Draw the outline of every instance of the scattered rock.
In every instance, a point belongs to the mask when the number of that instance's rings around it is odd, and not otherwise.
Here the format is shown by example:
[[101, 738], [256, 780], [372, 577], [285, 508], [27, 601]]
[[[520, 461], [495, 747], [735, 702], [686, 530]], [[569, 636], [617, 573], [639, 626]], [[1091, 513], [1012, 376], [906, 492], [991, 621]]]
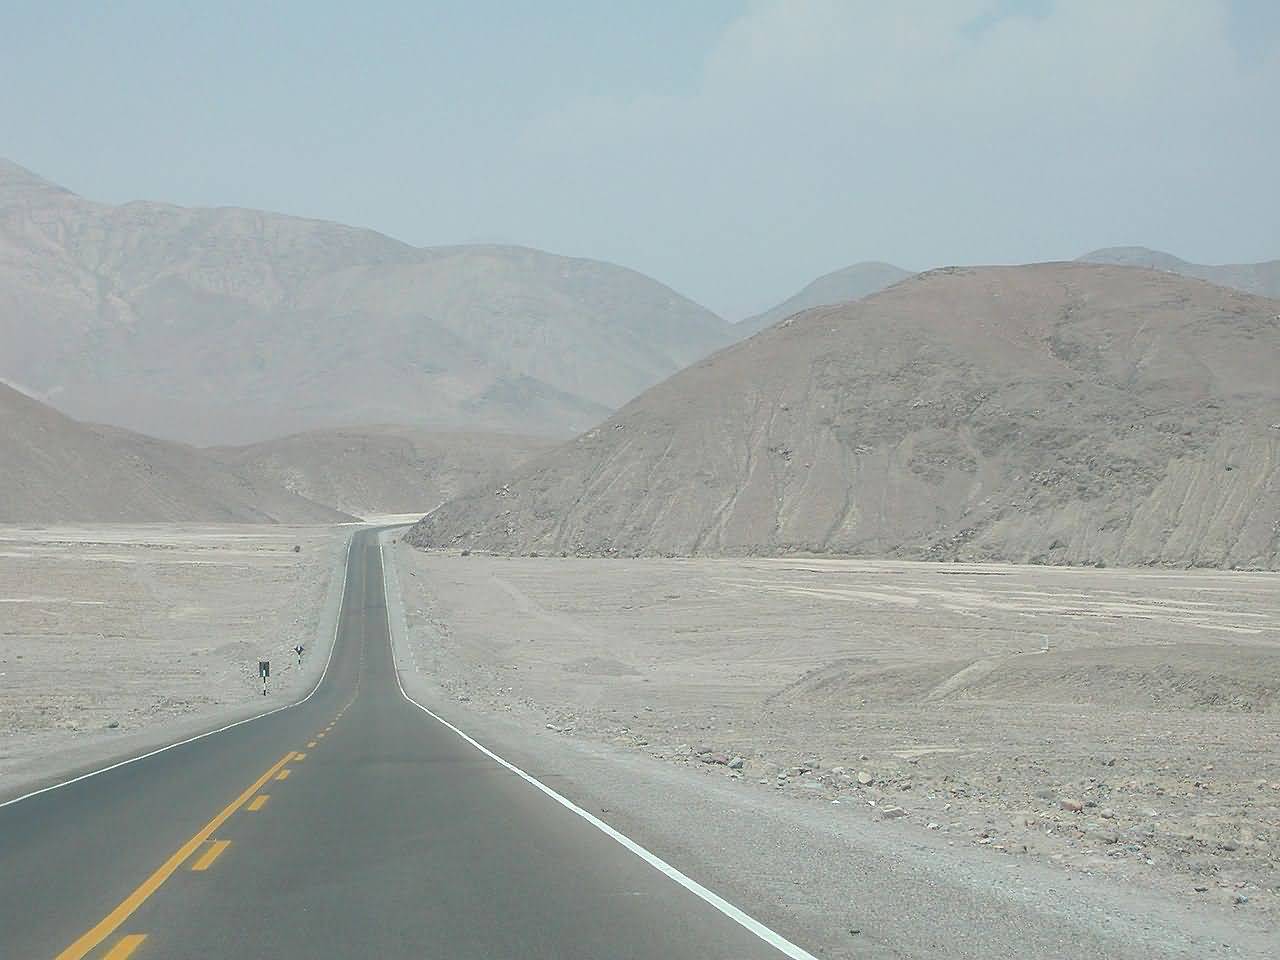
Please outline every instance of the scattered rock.
[[906, 812], [902, 807], [891, 805], [881, 809], [880, 814], [881, 818], [887, 820], [900, 818], [906, 816]]
[[857, 774], [857, 782], [863, 786], [868, 786], [874, 783], [874, 778], [870, 772], [866, 770], [859, 770]]
[[743, 768], [745, 764], [744, 758], [740, 756], [736, 756], [729, 760], [727, 766], [733, 770], [739, 770]]
[[1062, 799], [1059, 805], [1062, 810], [1074, 813], [1081, 813], [1084, 808], [1084, 804], [1077, 800], [1071, 799]]

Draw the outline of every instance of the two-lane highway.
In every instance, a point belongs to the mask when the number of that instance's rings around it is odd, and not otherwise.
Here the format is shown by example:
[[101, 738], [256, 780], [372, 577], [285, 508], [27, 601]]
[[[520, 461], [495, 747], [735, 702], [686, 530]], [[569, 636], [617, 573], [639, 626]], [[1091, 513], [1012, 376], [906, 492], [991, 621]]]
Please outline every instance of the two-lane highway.
[[808, 955], [514, 766], [476, 744], [404, 695], [395, 674], [376, 531], [357, 532], [351, 547], [335, 647], [325, 676], [311, 696], [296, 706], [0, 808], [0, 957], [9, 960], [161, 958], [451, 958], [755, 958]]

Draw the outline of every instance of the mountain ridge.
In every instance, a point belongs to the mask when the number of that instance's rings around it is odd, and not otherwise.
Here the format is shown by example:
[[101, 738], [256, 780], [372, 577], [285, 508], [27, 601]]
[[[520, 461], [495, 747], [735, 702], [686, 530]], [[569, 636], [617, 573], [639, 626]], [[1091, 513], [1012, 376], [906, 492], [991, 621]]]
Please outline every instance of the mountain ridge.
[[946, 268], [918, 275], [859, 302], [808, 310], [703, 360], [643, 394], [599, 426], [482, 490], [453, 499], [415, 526], [410, 539], [420, 546], [595, 555], [701, 555], [808, 553], [943, 560], [1280, 567], [1280, 379], [1280, 303], [1170, 274], [1081, 262], [1014, 267]]
[[0, 376], [24, 383], [71, 415], [103, 420], [164, 437], [205, 444], [248, 442], [308, 429], [376, 422], [409, 423], [441, 429], [492, 429], [554, 435], [584, 429], [646, 387], [729, 341], [733, 332], [723, 320], [664, 285], [628, 268], [521, 247], [484, 244], [418, 248], [363, 228], [234, 207], [188, 208], [142, 200], [116, 206], [83, 199], [11, 163], [0, 169]]

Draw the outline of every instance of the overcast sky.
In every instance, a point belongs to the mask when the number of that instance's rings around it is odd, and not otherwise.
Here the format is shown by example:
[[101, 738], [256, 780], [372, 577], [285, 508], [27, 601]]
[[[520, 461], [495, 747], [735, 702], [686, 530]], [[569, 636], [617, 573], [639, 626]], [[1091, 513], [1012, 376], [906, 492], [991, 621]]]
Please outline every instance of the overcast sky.
[[257, 207], [369, 226], [418, 245], [498, 240], [609, 260], [646, 272], [732, 319], [769, 307], [821, 273], [861, 260], [881, 258], [906, 267], [1069, 258], [1105, 244], [1145, 244], [1205, 262], [1280, 258], [1280, 3], [1273, 0], [957, 0], [889, 3], [848, 0], [495, 2], [279, 3], [65, 2], [0, 2], [0, 154], [91, 198]]

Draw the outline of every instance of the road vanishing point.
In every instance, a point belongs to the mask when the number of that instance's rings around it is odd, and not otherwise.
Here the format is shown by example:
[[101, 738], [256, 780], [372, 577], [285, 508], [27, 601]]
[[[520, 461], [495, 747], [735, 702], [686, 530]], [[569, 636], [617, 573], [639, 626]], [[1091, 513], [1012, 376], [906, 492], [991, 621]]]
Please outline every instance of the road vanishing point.
[[211, 960], [355, 960], [359, 958], [532, 958], [645, 960], [810, 957], [808, 953], [557, 792], [555, 772], [518, 766], [499, 745], [481, 744], [406, 694], [395, 671], [377, 530], [353, 534], [333, 651], [317, 688], [293, 706], [0, 805], [0, 956], [7, 960]]

